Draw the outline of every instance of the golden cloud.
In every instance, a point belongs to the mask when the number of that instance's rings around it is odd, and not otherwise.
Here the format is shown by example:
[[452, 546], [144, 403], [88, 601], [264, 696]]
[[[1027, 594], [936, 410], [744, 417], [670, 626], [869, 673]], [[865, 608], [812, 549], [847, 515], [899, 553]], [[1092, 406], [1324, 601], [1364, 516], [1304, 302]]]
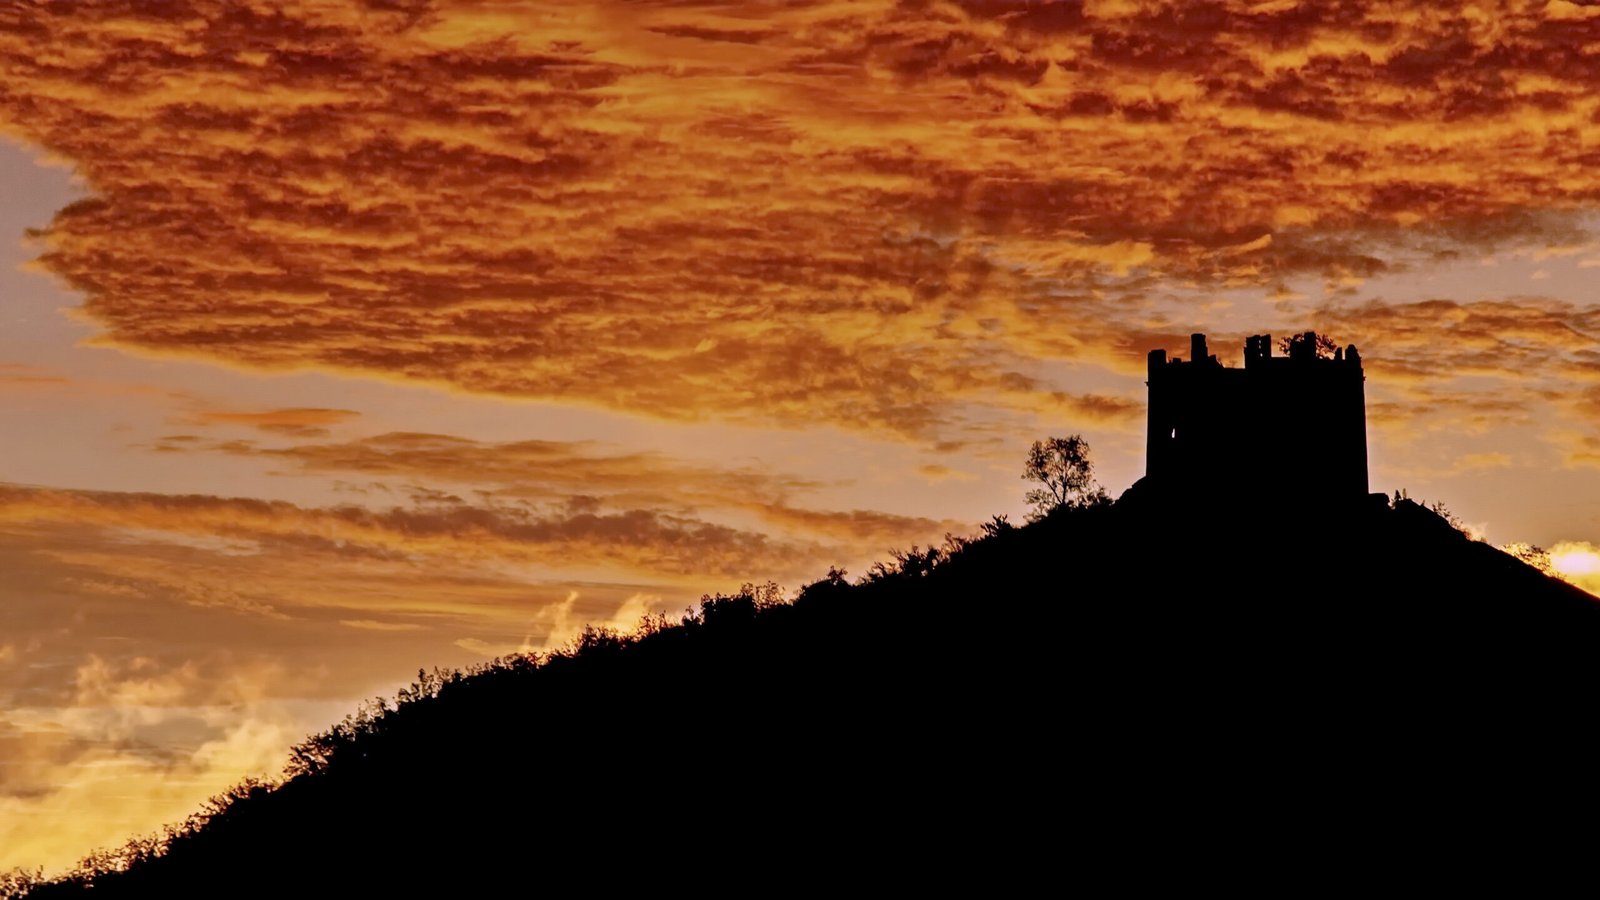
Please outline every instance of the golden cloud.
[[86, 295], [85, 311], [118, 347], [271, 368], [314, 366], [687, 419], [705, 416], [787, 423], [823, 421], [913, 435], [950, 428], [972, 409], [1013, 409], [1006, 377], [1044, 359], [1107, 360], [1149, 343], [1149, 288], [1163, 280], [1278, 289], [1287, 275], [1312, 272], [1334, 284], [1476, 247], [1578, 242], [1572, 216], [1600, 198], [1592, 147], [1600, 136], [1600, 21], [1575, 4], [1506, 3], [1466, 12], [1421, 4], [1195, 2], [655, 4], [544, 1], [491, 7], [467, 0], [332, 4], [294, 0], [263, 8], [211, 0], [166, 4], [87, 0], [0, 9], [0, 117], [7, 132], [72, 161], [94, 192], [43, 229], [44, 264]]
[[[18, 865], [64, 868], [95, 847], [116, 847], [128, 838], [183, 819], [198, 803], [248, 775], [273, 775], [281, 770], [287, 746], [321, 722], [310, 706], [271, 699], [266, 695], [295, 681], [279, 668], [268, 664], [214, 665], [187, 659], [170, 664], [147, 657], [112, 658], [91, 652], [64, 666], [72, 678], [67, 694], [44, 701], [0, 686], [0, 750], [8, 763], [0, 769], [0, 871]], [[34, 649], [22, 651], [15, 663], [61, 667], [63, 659]], [[332, 716], [331, 704], [320, 715]]]
[[[92, 849], [118, 847], [131, 837], [155, 832], [160, 826], [181, 821], [209, 797], [220, 793], [248, 775], [274, 775], [281, 771], [287, 748], [321, 723], [301, 720], [275, 704], [242, 706], [216, 716], [226, 717], [197, 742], [167, 758], [152, 757], [81, 722], [64, 731], [12, 730], [14, 714], [0, 715], [0, 744], [11, 767], [26, 766], [28, 784], [0, 784], [0, 869], [41, 866], [52, 872], [66, 869]], [[159, 717], [145, 729], [159, 734]]]
[[[407, 479], [430, 483], [448, 482], [490, 487], [490, 496], [562, 503], [567, 510], [589, 510], [601, 507], [665, 509], [679, 515], [743, 513], [803, 541], [885, 550], [888, 546], [934, 539], [946, 532], [968, 531], [970, 524], [870, 510], [819, 510], [794, 506], [792, 497], [824, 487], [821, 481], [750, 468], [718, 467], [691, 463], [654, 452], [619, 451], [591, 441], [548, 441], [482, 442], [456, 436], [413, 433], [388, 433], [340, 443], [310, 443], [270, 447], [247, 441], [203, 442], [181, 435], [164, 439], [155, 449], [173, 452], [215, 452], [290, 462], [303, 472], [332, 472]], [[1122, 414], [1121, 406], [1099, 397], [1111, 414]], [[413, 489], [454, 502], [460, 499], [427, 489]]]

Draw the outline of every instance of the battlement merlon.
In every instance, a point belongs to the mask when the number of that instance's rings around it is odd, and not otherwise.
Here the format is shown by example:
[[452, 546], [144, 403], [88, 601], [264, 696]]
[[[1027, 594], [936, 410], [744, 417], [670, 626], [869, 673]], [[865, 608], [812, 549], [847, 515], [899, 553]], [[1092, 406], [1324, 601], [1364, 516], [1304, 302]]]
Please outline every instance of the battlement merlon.
[[1167, 364], [1167, 354], [1165, 349], [1154, 349], [1149, 351], [1147, 356], [1148, 368], [1148, 376], [1153, 379]]
[[[1314, 332], [1305, 332], [1290, 343], [1290, 354], [1286, 357], [1273, 357], [1272, 335], [1268, 334], [1248, 336], [1244, 343], [1243, 361], [1245, 369], [1255, 369], [1270, 366], [1275, 370], [1282, 365], [1341, 365], [1361, 372], [1362, 362], [1360, 354], [1354, 344], [1335, 349], [1332, 358], [1319, 356], [1316, 351], [1316, 336]], [[1169, 357], [1165, 349], [1153, 349], [1146, 355], [1149, 378], [1156, 378], [1160, 372], [1184, 368], [1187, 362], [1189, 370], [1197, 368], [1223, 368], [1215, 355], [1209, 353], [1206, 333], [1195, 333], [1190, 335], [1190, 356], [1188, 360], [1178, 356]]]
[[1248, 337], [1245, 342], [1244, 363], [1247, 369], [1257, 367], [1263, 360], [1271, 359], [1271, 335], [1254, 335]]

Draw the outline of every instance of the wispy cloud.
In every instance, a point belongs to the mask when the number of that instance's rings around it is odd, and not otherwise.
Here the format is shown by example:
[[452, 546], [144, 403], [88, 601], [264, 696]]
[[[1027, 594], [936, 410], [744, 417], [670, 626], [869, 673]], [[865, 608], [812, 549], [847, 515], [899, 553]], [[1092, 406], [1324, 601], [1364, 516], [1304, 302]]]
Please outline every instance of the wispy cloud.
[[547, 510], [519, 504], [473, 505], [455, 502], [374, 509], [352, 505], [320, 508], [242, 498], [53, 490], [0, 485], [0, 525], [70, 524], [74, 526], [150, 530], [207, 541], [230, 540], [244, 543], [250, 553], [256, 548], [375, 560], [427, 557], [521, 562], [557, 566], [592, 564], [665, 574], [741, 574], [770, 567], [775, 561], [792, 558], [794, 549], [760, 534], [682, 516], [648, 510], [601, 511], [582, 508]]
[[[407, 483], [476, 485], [478, 495], [562, 504], [566, 510], [594, 511], [600, 508], [665, 510], [677, 515], [754, 515], [769, 531], [786, 532], [799, 541], [874, 547], [879, 552], [891, 545], [928, 540], [948, 531], [966, 531], [966, 523], [861, 509], [846, 511], [807, 508], [795, 500], [828, 485], [824, 482], [760, 468], [691, 463], [657, 452], [627, 451], [590, 441], [545, 441], [482, 442], [456, 436], [412, 433], [389, 433], [338, 443], [299, 443], [271, 447], [250, 441], [205, 441], [179, 435], [154, 445], [169, 452], [218, 453], [292, 463], [302, 472], [324, 472], [399, 479]], [[459, 504], [461, 498], [427, 491]], [[1120, 413], [1121, 406], [1106, 400], [1107, 408]]]
[[317, 408], [287, 408], [254, 411], [220, 410], [200, 410], [180, 419], [182, 423], [201, 426], [228, 425], [248, 427], [268, 434], [303, 438], [324, 437], [330, 434], [330, 426], [341, 424], [359, 417], [359, 413], [350, 410]]

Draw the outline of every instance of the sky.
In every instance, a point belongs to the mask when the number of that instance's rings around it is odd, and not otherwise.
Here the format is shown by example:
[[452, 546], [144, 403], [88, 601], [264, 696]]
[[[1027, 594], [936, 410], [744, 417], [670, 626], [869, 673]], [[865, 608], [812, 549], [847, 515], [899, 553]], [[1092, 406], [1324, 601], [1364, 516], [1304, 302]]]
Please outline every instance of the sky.
[[0, 6], [0, 866], [61, 866], [182, 817], [244, 776], [277, 774], [291, 744], [427, 669], [562, 646], [587, 622], [622, 627], [749, 581], [800, 587], [839, 565], [856, 574], [891, 549], [973, 532], [992, 515], [1024, 516], [1022, 458], [1033, 439], [1082, 433], [1113, 496], [1142, 474], [1145, 353], [1205, 330], [1222, 361], [1239, 366], [1244, 335], [1317, 330], [1360, 348], [1366, 369], [1372, 488], [1443, 503], [1486, 540], [1546, 546], [1580, 583], [1600, 588], [1600, 297], [1600, 4], [1300, 2], [960, 2], [501, 0], [18, 0]]

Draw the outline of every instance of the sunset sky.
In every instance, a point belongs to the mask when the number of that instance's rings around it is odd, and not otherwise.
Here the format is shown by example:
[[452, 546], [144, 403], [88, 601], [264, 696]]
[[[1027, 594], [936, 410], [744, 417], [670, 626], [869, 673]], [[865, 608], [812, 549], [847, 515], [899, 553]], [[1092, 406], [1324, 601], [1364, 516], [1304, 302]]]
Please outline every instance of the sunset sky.
[[1538, 543], [1600, 585], [1600, 355], [1600, 3], [1185, 2], [528, 0], [6, 0], [0, 22], [0, 867], [61, 865], [177, 819], [243, 776], [278, 773], [291, 743], [427, 669], [561, 645], [587, 621], [624, 626], [751, 580], [797, 588], [838, 564], [857, 574], [889, 550], [971, 532], [992, 514], [1023, 518], [1022, 457], [1034, 438], [1082, 433], [1113, 496], [1142, 473], [1145, 351], [1185, 352], [1192, 330], [1235, 366], [1245, 334], [1316, 329], [1360, 348], [1366, 366], [1372, 488], [1442, 502], [1492, 543]]

